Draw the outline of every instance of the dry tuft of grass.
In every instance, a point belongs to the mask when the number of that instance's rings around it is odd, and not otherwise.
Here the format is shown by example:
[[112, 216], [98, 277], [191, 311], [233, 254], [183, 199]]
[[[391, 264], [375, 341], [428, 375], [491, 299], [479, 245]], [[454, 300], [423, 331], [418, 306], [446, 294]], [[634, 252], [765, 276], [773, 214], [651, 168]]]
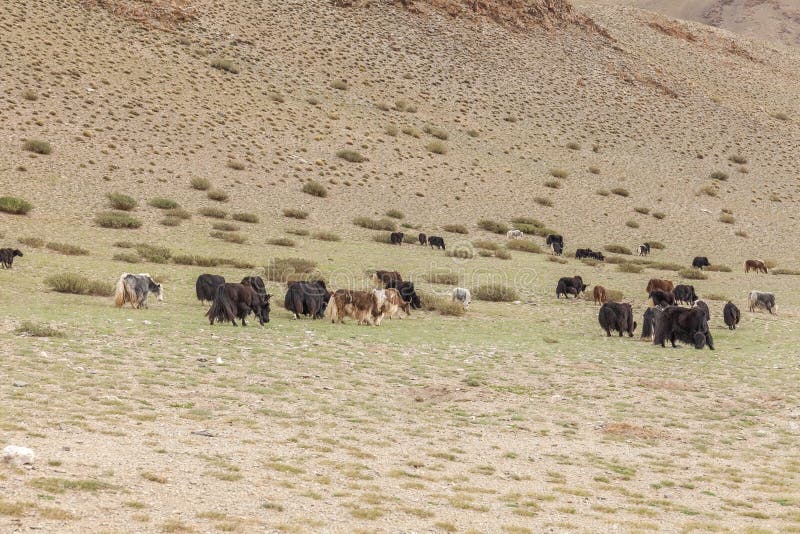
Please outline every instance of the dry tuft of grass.
[[197, 212], [206, 217], [220, 219], [224, 219], [227, 217], [227, 213], [225, 211], [218, 208], [210, 207], [202, 208]]
[[246, 237], [236, 232], [215, 231], [210, 233], [210, 236], [230, 243], [243, 244], [247, 242]]
[[727, 224], [731, 224], [735, 223], [735, 219], [736, 220], [734, 216], [726, 213], [724, 213], [719, 216], [718, 221]]
[[451, 285], [459, 285], [459, 277], [458, 273], [448, 270], [437, 270], [426, 274], [424, 278], [430, 283], [434, 284]]
[[177, 201], [171, 199], [160, 197], [156, 197], [147, 202], [149, 206], [165, 210], [174, 209], [180, 207]]
[[523, 239], [516, 239], [508, 241], [506, 245], [508, 249], [512, 250], [538, 254], [542, 252], [541, 247], [537, 244], [531, 241]]
[[267, 244], [271, 245], [287, 247], [295, 247], [295, 242], [291, 239], [284, 237], [279, 237], [277, 238], [270, 238], [266, 240]]
[[447, 145], [441, 141], [437, 140], [429, 142], [426, 146], [427, 150], [432, 153], [443, 155], [447, 153], [448, 151]]
[[22, 146], [23, 150], [37, 154], [44, 155], [48, 155], [52, 153], [52, 148], [50, 144], [46, 141], [33, 139], [29, 139], [24, 141]]
[[336, 79], [331, 82], [331, 87], [335, 89], [344, 91], [349, 89], [349, 85], [348, 85], [347, 81], [340, 79]]
[[211, 187], [211, 183], [208, 179], [200, 177], [195, 177], [191, 179], [190, 184], [191, 187], [196, 190], [205, 191], [209, 190]]
[[353, 220], [353, 224], [360, 227], [373, 230], [377, 230], [393, 232], [396, 231], [396, 223], [390, 219], [385, 218], [379, 219], [374, 219], [367, 217], [358, 217]]
[[418, 293], [423, 310], [430, 311], [438, 311], [441, 315], [450, 316], [463, 316], [466, 312], [463, 305], [459, 302], [454, 302], [449, 298], [422, 291], [418, 291]]
[[567, 170], [555, 168], [549, 171], [550, 175], [556, 178], [562, 179], [566, 179], [567, 178], [569, 174]]
[[102, 296], [108, 297], [114, 294], [114, 284], [110, 282], [91, 280], [83, 276], [72, 273], [63, 273], [51, 276], [45, 279], [45, 284], [54, 291], [61, 293], [65, 293], [81, 295]]
[[326, 188], [320, 183], [313, 180], [309, 180], [304, 184], [302, 188], [302, 192], [317, 197], [322, 198], [327, 197], [328, 193]]
[[220, 58], [217, 58], [212, 60], [210, 64], [213, 68], [234, 74], [238, 74], [240, 71], [238, 66], [233, 60]]
[[486, 219], [482, 219], [477, 222], [478, 227], [486, 231], [498, 234], [506, 234], [509, 230], [509, 226], [504, 223], [492, 220]]
[[232, 214], [231, 218], [237, 221], [251, 224], [255, 224], [259, 222], [259, 218], [256, 214], [241, 212]]
[[341, 237], [333, 232], [327, 231], [322, 231], [315, 233], [312, 237], [318, 240], [332, 242], [337, 242], [341, 241]]
[[126, 211], [130, 211], [137, 207], [138, 203], [134, 198], [124, 194], [115, 192], [111, 192], [106, 195], [112, 208], [117, 210]]
[[403, 212], [397, 209], [390, 209], [384, 214], [388, 217], [396, 219], [402, 219], [405, 217], [404, 216]]
[[26, 335], [34, 337], [61, 338], [66, 337], [65, 333], [46, 324], [42, 324], [29, 321], [23, 321], [20, 326], [15, 329], [15, 333], [22, 335]]
[[618, 271], [626, 273], [639, 273], [643, 271], [643, 266], [637, 264], [629, 263], [620, 263], [617, 267]]
[[234, 170], [236, 170], [240, 171], [245, 169], [246, 165], [242, 161], [236, 160], [229, 160], [226, 164], [226, 166]]
[[321, 279], [321, 274], [317, 269], [316, 262], [301, 258], [277, 258], [272, 260], [264, 269], [264, 273], [266, 278], [271, 281], [284, 283], [290, 280], [302, 280]]
[[121, 229], [135, 229], [142, 226], [142, 222], [129, 214], [120, 212], [100, 212], [95, 217], [95, 223], [99, 226], [104, 228]]
[[535, 197], [533, 201], [542, 206], [548, 207], [552, 207], [553, 206], [553, 202], [549, 199], [544, 197]]
[[627, 220], [625, 224], [627, 227], [635, 229], [638, 229], [640, 226], [638, 222], [634, 220]]
[[40, 238], [32, 237], [25, 237], [17, 239], [19, 243], [33, 248], [41, 248], [45, 246], [45, 240]]
[[307, 211], [300, 209], [286, 208], [288, 209], [283, 209], [282, 213], [285, 217], [297, 219], [306, 219], [309, 215]]
[[207, 197], [212, 200], [220, 202], [227, 202], [229, 199], [229, 195], [225, 191], [218, 189], [210, 189], [207, 193]]
[[497, 302], [510, 302], [518, 300], [519, 297], [515, 289], [501, 284], [484, 284], [473, 289], [471, 293], [479, 300]]
[[353, 163], [362, 163], [368, 159], [357, 151], [350, 149], [343, 149], [336, 152], [336, 156], [346, 161]]
[[55, 242], [47, 242], [46, 248], [55, 252], [66, 255], [80, 256], [81, 255], [89, 255], [89, 251], [80, 247], [75, 245]]
[[448, 132], [446, 130], [428, 125], [423, 127], [423, 131], [428, 134], [434, 137], [443, 141], [448, 140], [449, 136]]
[[722, 171], [716, 171], [712, 173], [711, 172], [710, 177], [711, 179], [719, 181], [724, 181], [728, 180], [729, 176], [728, 174]]
[[468, 229], [465, 225], [457, 224], [447, 224], [442, 226], [442, 229], [447, 232], [465, 235], [469, 233]]
[[630, 195], [629, 191], [627, 189], [619, 187], [617, 187], [611, 189], [611, 193], [612, 193], [616, 195], [624, 197], [629, 197]]
[[710, 265], [705, 268], [706, 271], [717, 272], [732, 272], [732, 269], [730, 267], [723, 265]]
[[693, 280], [704, 280], [708, 278], [706, 274], [702, 270], [693, 268], [685, 268], [678, 271], [678, 275], [683, 278]]
[[604, 247], [604, 249], [606, 252], [619, 254], [632, 255], [632, 251], [627, 247], [622, 245], [616, 244], [609, 244]]
[[212, 223], [212, 229], [221, 231], [230, 232], [241, 230], [239, 226], [231, 223], [223, 222]]
[[544, 186], [553, 189], [560, 189], [562, 186], [561, 182], [560, 182], [556, 180], [548, 180], [544, 182]]
[[5, 197], [0, 197], [0, 212], [3, 212], [16, 215], [25, 215], [33, 209], [33, 205], [23, 199], [15, 197], [3, 196]]
[[647, 215], [650, 213], [650, 209], [645, 207], [634, 207], [634, 211], [637, 213], [644, 214], [642, 215]]
[[653, 212], [652, 216], [657, 219], [659, 220], [663, 220], [666, 216], [666, 214], [662, 212]]

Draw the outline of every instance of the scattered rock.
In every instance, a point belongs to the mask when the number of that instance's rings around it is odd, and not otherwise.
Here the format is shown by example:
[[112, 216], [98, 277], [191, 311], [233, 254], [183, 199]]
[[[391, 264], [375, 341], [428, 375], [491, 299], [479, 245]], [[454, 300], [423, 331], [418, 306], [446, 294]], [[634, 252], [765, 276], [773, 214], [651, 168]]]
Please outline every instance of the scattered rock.
[[28, 465], [32, 465], [35, 460], [35, 454], [33, 450], [28, 448], [12, 445], [7, 445], [2, 452], [3, 461], [17, 466]]
[[21, 381], [14, 381], [12, 385], [13, 385], [13, 387], [25, 387], [29, 384], [27, 382]]
[[203, 430], [192, 431], [191, 434], [196, 435], [208, 437], [216, 437], [216, 434], [215, 434], [210, 431], [206, 429], [201, 429]]

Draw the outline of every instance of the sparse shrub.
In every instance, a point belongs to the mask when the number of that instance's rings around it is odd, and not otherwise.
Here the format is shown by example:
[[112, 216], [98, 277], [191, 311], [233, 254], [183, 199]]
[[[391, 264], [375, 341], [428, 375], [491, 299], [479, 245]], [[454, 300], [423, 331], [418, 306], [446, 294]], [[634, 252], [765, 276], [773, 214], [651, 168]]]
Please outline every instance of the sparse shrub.
[[509, 231], [509, 227], [504, 223], [492, 220], [486, 219], [482, 219], [478, 221], [478, 227], [486, 231], [498, 234], [505, 234]]
[[489, 250], [482, 249], [478, 249], [476, 254], [480, 257], [490, 257], [494, 256], [494, 252]]
[[785, 269], [781, 268], [782, 269], [775, 269], [770, 272], [774, 275], [800, 275], [800, 270]]
[[615, 253], [619, 254], [632, 255], [631, 250], [627, 247], [617, 244], [609, 244], [604, 247], [604, 250], [610, 253]]
[[63, 273], [51, 276], [45, 279], [45, 284], [53, 290], [57, 292], [81, 295], [104, 296], [110, 296], [114, 294], [115, 289], [113, 283], [102, 281], [91, 280], [83, 276], [72, 273]]
[[443, 142], [436, 140], [427, 143], [427, 150], [433, 153], [442, 155], [447, 153], [447, 146]]
[[38, 95], [36, 91], [32, 89], [25, 89], [22, 93], [23, 100], [24, 99], [30, 101], [34, 101], [38, 100]]
[[475, 138], [479, 136], [479, 132], [477, 130], [473, 129], [468, 129], [466, 132], [468, 136]]
[[246, 166], [245, 165], [244, 163], [238, 160], [229, 160], [226, 164], [228, 167], [234, 170], [244, 170]]
[[732, 155], [727, 159], [732, 162], [734, 163], [743, 165], [748, 163], [748, 159], [740, 155]]
[[691, 268], [685, 268], [678, 271], [678, 275], [685, 279], [698, 280], [703, 280], [707, 279], [707, 275], [699, 269]]
[[473, 259], [475, 254], [472, 248], [460, 247], [455, 248], [446, 250], [445, 255], [449, 257], [461, 259]]
[[500, 248], [499, 244], [492, 241], [484, 240], [477, 240], [472, 242], [473, 246], [479, 249], [487, 250], [492, 251], [498, 250]]
[[732, 272], [732, 269], [730, 267], [723, 265], [711, 265], [706, 267], [706, 271], [717, 272]]
[[32, 237], [25, 237], [17, 239], [19, 243], [33, 248], [41, 248], [45, 246], [45, 240], [40, 238]]
[[112, 208], [124, 211], [130, 211], [137, 207], [137, 201], [131, 197], [121, 193], [113, 192], [106, 195]]
[[658, 241], [647, 241], [647, 242], [651, 248], [651, 249], [662, 250], [666, 249], [666, 245]]
[[[610, 302], [621, 302], [624, 295], [622, 291], [618, 290], [610, 289], [606, 289], [606, 293], [607, 297]], [[589, 292], [586, 292], [585, 295], [589, 296]]]
[[349, 87], [348, 83], [344, 80], [338, 79], [331, 81], [331, 87], [338, 90], [347, 90]]
[[327, 191], [325, 187], [320, 183], [313, 180], [309, 180], [303, 185], [302, 190], [305, 193], [314, 196], [322, 198], [327, 197]]
[[220, 202], [225, 202], [229, 200], [229, 195], [225, 191], [218, 189], [212, 189], [207, 191], [207, 197], [212, 200]]
[[[362, 155], [357, 151], [349, 149], [343, 149], [336, 152], [337, 157], [338, 157], [352, 163], [362, 163], [368, 159]], [[323, 195], [316, 195], [319, 196], [325, 196]]]
[[395, 109], [401, 112], [416, 113], [417, 109], [416, 103], [414, 104], [405, 99], [400, 99], [395, 102]]
[[579, 143], [575, 142], [570, 142], [568, 143], [567, 143], [566, 147], [571, 150], [579, 150], [581, 149], [581, 145]]
[[387, 216], [396, 219], [403, 219], [404, 215], [402, 211], [395, 209], [390, 209], [384, 214]]
[[163, 264], [168, 262], [172, 255], [171, 251], [165, 247], [147, 244], [148, 243], [141, 243], [134, 247], [137, 252], [144, 260], [152, 263]]
[[89, 255], [89, 251], [78, 246], [63, 243], [53, 242], [49, 242], [46, 246], [47, 249], [66, 255]]
[[455, 272], [447, 270], [439, 270], [437, 271], [433, 271], [424, 276], [429, 283], [435, 284], [450, 285], [459, 285], [459, 275]]
[[544, 186], [554, 189], [560, 189], [562, 186], [561, 182], [560, 182], [556, 180], [548, 180], [544, 182]]
[[412, 137], [416, 138], [420, 138], [421, 134], [420, 130], [412, 126], [408, 125], [401, 127], [402, 134], [403, 133]]
[[711, 172], [710, 178], [714, 180], [723, 181], [724, 181], [728, 180], [729, 176], [728, 174], [722, 171], [716, 171], [712, 173]]
[[187, 210], [183, 208], [178, 207], [178, 208], [169, 209], [165, 213], [167, 217], [180, 219], [187, 220], [191, 218], [191, 213]]
[[720, 215], [718, 220], [723, 223], [728, 224], [733, 224], [735, 221], [735, 217], [729, 214], [724, 213]]
[[104, 228], [123, 229], [135, 229], [141, 227], [141, 221], [126, 213], [122, 212], [101, 212], [96, 215], [95, 220], [97, 225]]
[[617, 266], [618, 271], [628, 273], [639, 273], [643, 271], [643, 266], [631, 263], [622, 263]]
[[267, 93], [267, 95], [268, 99], [274, 102], [280, 103], [284, 103], [285, 99], [283, 95], [277, 92], [272, 91]]
[[152, 199], [147, 203], [151, 206], [160, 209], [165, 209], [163, 210], [178, 208], [179, 204], [174, 200], [161, 197], [157, 197]]
[[553, 202], [549, 199], [544, 197], [535, 197], [534, 200], [536, 203], [542, 206], [548, 207], [552, 207], [553, 206]]
[[469, 233], [468, 229], [464, 225], [458, 224], [448, 224], [442, 226], [442, 229], [447, 232], [465, 235]]
[[512, 257], [511, 253], [507, 250], [502, 248], [495, 251], [495, 257], [499, 259], [506, 260], [510, 260]]
[[611, 191], [613, 194], [624, 197], [628, 197], [630, 194], [628, 190], [624, 188], [618, 187], [616, 188], [612, 188]]
[[595, 166], [590, 166], [589, 168], [588, 166], [588, 171], [592, 174], [599, 175], [601, 172], [600, 168], [599, 168]]
[[435, 127], [428, 125], [426, 125], [423, 129], [424, 132], [436, 138], [444, 141], [449, 138], [448, 132], [443, 129]]
[[569, 262], [566, 258], [555, 256], [549, 255], [551, 256], [547, 256], [547, 260], [551, 262], [559, 263], [560, 264], [565, 264]]
[[282, 212], [285, 217], [299, 219], [306, 219], [308, 216], [308, 212], [301, 209], [288, 208], [283, 210]]
[[390, 219], [383, 218], [381, 219], [374, 219], [367, 217], [356, 217], [353, 222], [356, 225], [367, 229], [387, 231], [392, 232], [396, 231], [396, 223]]
[[568, 177], [568, 172], [566, 171], [567, 170], [554, 168], [549, 171], [551, 175], [552, 176], [556, 178], [564, 179]]
[[271, 238], [267, 239], [267, 244], [271, 245], [287, 247], [295, 247], [295, 242], [291, 239], [284, 237], [279, 237], [277, 238]]
[[666, 216], [666, 214], [662, 212], [655, 212], [651, 215], [655, 218], [659, 220], [663, 220]]
[[714, 185], [705, 185], [698, 190], [698, 194], [703, 194], [712, 197], [718, 197], [718, 188]]
[[137, 254], [131, 253], [118, 253], [113, 255], [112, 259], [114, 260], [132, 264], [136, 264], [141, 262], [141, 258]]
[[777, 262], [775, 260], [771, 259], [766, 259], [762, 261], [764, 261], [765, 265], [768, 269], [772, 269], [776, 267], [777, 266]]
[[523, 239], [516, 239], [508, 241], [506, 245], [508, 249], [512, 250], [538, 254], [542, 252], [541, 247], [537, 244], [531, 241]]
[[652, 269], [672, 271], [679, 271], [684, 268], [682, 265], [673, 263], [665, 262], [653, 262], [649, 264], [648, 263], [647, 267]]
[[288, 228], [287, 230], [286, 228], [286, 233], [293, 235], [300, 236], [308, 236], [310, 232], [306, 229], [300, 228]]
[[441, 315], [450, 316], [463, 316], [466, 312], [463, 305], [459, 302], [453, 302], [451, 298], [445, 297], [422, 291], [417, 291], [423, 311], [438, 311]]
[[336, 234], [332, 232], [328, 231], [323, 231], [314, 233], [313, 238], [318, 240], [332, 242], [336, 242], [341, 241], [341, 238]]
[[399, 128], [395, 125], [391, 124], [386, 126], [385, 130], [384, 130], [386, 134], [390, 136], [395, 137], [399, 134]]
[[237, 225], [225, 222], [212, 223], [212, 228], [215, 230], [223, 231], [227, 232], [231, 232], [240, 230], [240, 227]]
[[596, 189], [596, 194], [606, 197], [610, 195], [610, 191], [609, 191], [605, 189], [598, 189], [597, 191]]
[[220, 219], [224, 219], [227, 217], [227, 213], [220, 209], [212, 207], [208, 207], [206, 208], [202, 208], [198, 211], [201, 215], [212, 218]]
[[785, 121], [789, 121], [789, 116], [785, 113], [781, 112], [777, 112], [770, 115], [777, 120]]
[[211, 61], [210, 65], [216, 69], [225, 71], [233, 74], [237, 74], [240, 72], [238, 67], [233, 60], [228, 59], [216, 58]]
[[219, 239], [226, 241], [231, 243], [242, 244], [246, 243], [246, 238], [242, 235], [235, 232], [231, 232], [215, 231], [210, 233], [210, 236]]
[[540, 221], [530, 217], [516, 217], [511, 219], [511, 222], [516, 224], [529, 225], [535, 227], [542, 227], [545, 225]]
[[23, 141], [23, 150], [34, 153], [42, 155], [47, 155], [52, 152], [52, 148], [50, 144], [46, 141], [40, 140], [31, 139]]
[[193, 189], [198, 190], [205, 191], [211, 189], [211, 183], [208, 179], [200, 177], [195, 177], [190, 180], [190, 185]]
[[11, 214], [20, 215], [24, 215], [33, 209], [33, 205], [23, 199], [15, 197], [3, 196], [5, 197], [0, 197], [0, 211]]
[[472, 295], [479, 300], [497, 302], [510, 302], [518, 300], [518, 294], [514, 289], [501, 284], [484, 284], [472, 290]]
[[640, 226], [638, 222], [634, 220], [629, 220], [625, 223], [627, 227], [635, 229], [639, 228]]
[[650, 209], [645, 207], [636, 207], [635, 206], [634, 211], [640, 214], [647, 215], [650, 213]]
[[195, 264], [194, 256], [190, 255], [175, 255], [172, 259], [175, 264], [180, 265], [185, 265], [190, 266]]
[[277, 258], [270, 261], [270, 263], [264, 268], [265, 276], [268, 280], [276, 282], [286, 282], [290, 280], [307, 280], [317, 278], [321, 278], [321, 273], [317, 270], [315, 262], [300, 258]]
[[736, 235], [736, 236], [744, 238], [748, 238], [749, 236], [749, 235], [746, 231], [740, 230], [738, 230], [733, 233]]
[[46, 324], [41, 324], [30, 321], [23, 321], [20, 326], [15, 329], [15, 333], [23, 335], [28, 335], [34, 337], [66, 337], [65, 333]]

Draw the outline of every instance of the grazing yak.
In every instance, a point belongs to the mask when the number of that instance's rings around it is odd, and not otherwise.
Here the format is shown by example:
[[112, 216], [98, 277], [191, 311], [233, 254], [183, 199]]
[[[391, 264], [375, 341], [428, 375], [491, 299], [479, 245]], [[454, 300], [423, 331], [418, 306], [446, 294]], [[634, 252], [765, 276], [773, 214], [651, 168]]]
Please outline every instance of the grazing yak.
[[596, 285], [593, 290], [593, 299], [595, 304], [602, 304], [607, 302], [608, 300], [606, 289], [602, 286]]
[[391, 244], [402, 245], [402, 244], [404, 237], [404, 233], [400, 232], [393, 232], [390, 234], [390, 238]]
[[364, 324], [375, 325], [379, 324], [382, 319], [383, 315], [378, 299], [374, 292], [339, 289], [334, 292], [327, 307], [327, 315], [333, 324], [337, 322], [342, 323], [345, 317], [350, 317], [356, 320], [359, 325]]
[[763, 292], [754, 290], [749, 293], [748, 301], [749, 303], [749, 309], [752, 313], [757, 308], [764, 308], [771, 314], [773, 314], [776, 307], [775, 300], [775, 296], [773, 293]]
[[692, 263], [692, 267], [697, 268], [702, 270], [704, 266], [705, 267], [709, 267], [711, 265], [707, 257], [702, 257], [698, 256], [693, 259]]
[[236, 319], [240, 319], [243, 326], [247, 326], [246, 318], [251, 312], [255, 315], [261, 326], [269, 321], [270, 306], [269, 301], [271, 295], [262, 296], [250, 284], [236, 283], [226, 283], [219, 286], [211, 306], [206, 313], [211, 325], [217, 322], [231, 322], [233, 326], [237, 326]]
[[157, 294], [157, 300], [164, 301], [164, 292], [161, 284], [157, 284], [148, 273], [133, 274], [129, 273], [123, 273], [119, 278], [116, 285], [115, 294], [115, 304], [120, 309], [126, 302], [130, 303], [131, 307], [137, 309], [144, 307], [147, 308], [146, 300], [150, 292]]
[[578, 259], [586, 259], [584, 258], [592, 259], [600, 261], [604, 261], [605, 258], [601, 252], [592, 251], [591, 249], [588, 248], [584, 249], [577, 249], [575, 253], [575, 258]]
[[519, 230], [511, 228], [507, 233], [507, 239], [511, 240], [514, 239], [523, 238], [524, 236], [523, 232]]
[[563, 238], [561, 235], [553, 234], [548, 234], [546, 237], [546, 245], [550, 246], [556, 256], [562, 255], [564, 246], [563, 242]]
[[426, 246], [428, 242], [427, 237], [425, 233], [419, 233], [418, 237], [420, 245], [425, 246]]
[[471, 303], [471, 294], [469, 289], [465, 288], [457, 288], [459, 287], [453, 289], [452, 294], [452, 302], [459, 302], [463, 305], [464, 309], [468, 309]]
[[223, 276], [204, 273], [199, 276], [196, 281], [196, 294], [197, 298], [201, 303], [213, 301], [216, 295], [216, 291], [219, 286], [225, 283], [225, 279]]
[[751, 270], [755, 270], [756, 273], [762, 273], [767, 274], [768, 270], [765, 262], [761, 260], [750, 259], [745, 261], [744, 268], [744, 272], [748, 274]]
[[563, 244], [559, 242], [557, 242], [552, 244], [552, 249], [555, 256], [561, 256], [563, 253]]
[[378, 270], [373, 274], [372, 279], [375, 286], [384, 288], [389, 286], [388, 285], [393, 282], [401, 282], [403, 281], [402, 277], [400, 273], [396, 271]]
[[696, 349], [701, 349], [707, 345], [710, 350], [714, 350], [713, 339], [709, 330], [707, 319], [704, 311], [698, 308], [689, 309], [676, 306], [668, 306], [664, 310], [655, 312], [655, 321], [654, 344], [665, 347], [665, 341], [669, 340], [673, 348], [677, 346], [675, 341], [680, 340], [687, 343], [692, 343]]
[[655, 316], [655, 308], [650, 307], [644, 312], [643, 317], [642, 331], [641, 338], [650, 340], [653, 336]]
[[684, 303], [689, 305], [693, 305], [698, 298], [692, 285], [686, 285], [680, 284], [675, 286], [673, 292], [676, 303]]
[[[271, 295], [266, 292], [265, 284], [262, 278], [258, 276], [247, 276], [242, 279], [241, 284], [252, 288], [260, 298], [260, 306], [266, 306], [268, 312], [269, 310], [269, 303]], [[265, 322], [269, 322], [268, 315]]]
[[606, 332], [607, 336], [611, 337], [611, 331], [615, 330], [619, 332], [619, 336], [622, 337], [623, 333], [627, 333], [629, 337], [633, 337], [637, 324], [633, 319], [632, 305], [625, 303], [609, 302], [602, 305], [599, 312], [598, 319], [602, 329]]
[[428, 236], [428, 244], [431, 248], [435, 248], [445, 250], [445, 244], [443, 238], [438, 236]]
[[559, 299], [561, 294], [566, 298], [569, 293], [570, 294], [577, 298], [577, 297], [581, 292], [585, 291], [588, 285], [583, 283], [581, 276], [575, 276], [571, 278], [567, 277], [563, 277], [557, 282], [556, 295]]
[[293, 314], [295, 319], [299, 319], [299, 315], [309, 316], [313, 319], [318, 319], [323, 317], [327, 306], [330, 299], [330, 295], [323, 280], [316, 280], [314, 281], [289, 281], [287, 284], [287, 290], [284, 301], [284, 305], [285, 309]]
[[655, 290], [650, 292], [649, 296], [653, 302], [654, 306], [659, 306], [674, 305], [676, 300], [672, 292], [667, 292], [660, 290]]
[[698, 300], [694, 303], [693, 308], [701, 309], [704, 313], [707, 321], [711, 319], [710, 316], [710, 310], [706, 302], [702, 300]]
[[640, 256], [649, 256], [651, 248], [649, 243], [644, 243], [640, 245], [639, 245], [637, 249], [639, 257]]
[[724, 307], [723, 311], [724, 321], [730, 330], [735, 330], [737, 326], [740, 321], [740, 312], [737, 306], [731, 302], [729, 300]]
[[375, 289], [372, 291], [376, 297], [381, 316], [376, 320], [376, 324], [380, 325], [382, 318], [388, 316], [390, 320], [396, 315], [401, 318], [398, 314], [401, 310], [405, 312], [406, 316], [410, 316], [410, 304], [404, 301], [399, 293], [396, 289], [391, 288], [387, 289]]
[[674, 285], [672, 281], [660, 279], [650, 279], [646, 287], [646, 292], [649, 296], [651, 292], [655, 290], [659, 290], [670, 293], [674, 291]]
[[386, 289], [392, 288], [397, 289], [403, 301], [408, 302], [413, 309], [419, 309], [422, 307], [420, 298], [416, 292], [413, 282], [403, 281], [392, 281], [386, 285]]
[[10, 269], [12, 268], [14, 257], [23, 257], [23, 254], [19, 249], [3, 248], [0, 251], [0, 262], [3, 268]]

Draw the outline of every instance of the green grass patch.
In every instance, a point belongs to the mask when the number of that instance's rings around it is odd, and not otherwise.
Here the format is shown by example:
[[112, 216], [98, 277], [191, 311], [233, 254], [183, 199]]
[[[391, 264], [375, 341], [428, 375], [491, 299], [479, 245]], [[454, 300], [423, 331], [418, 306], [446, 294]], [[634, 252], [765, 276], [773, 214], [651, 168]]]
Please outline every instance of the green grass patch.
[[358, 217], [353, 220], [354, 225], [367, 229], [387, 231], [392, 232], [396, 231], [396, 223], [390, 219], [386, 218], [378, 219], [374, 219], [367, 217]]
[[541, 247], [537, 244], [531, 241], [523, 239], [515, 239], [510, 241], [505, 245], [508, 249], [512, 250], [538, 254], [542, 252]]
[[510, 302], [518, 300], [519, 297], [515, 289], [501, 284], [485, 284], [479, 286], [471, 291], [472, 295], [479, 300], [497, 302]]
[[106, 195], [112, 208], [123, 211], [130, 211], [137, 207], [138, 203], [133, 197], [117, 192], [111, 192]]
[[95, 217], [95, 223], [99, 226], [104, 228], [121, 229], [135, 229], [142, 226], [142, 222], [138, 219], [124, 212], [100, 212]]
[[3, 212], [16, 215], [25, 215], [33, 209], [33, 205], [23, 199], [15, 197], [3, 196], [5, 197], [0, 197], [0, 211]]
[[477, 222], [478, 227], [486, 231], [498, 234], [505, 234], [509, 231], [509, 227], [507, 224], [497, 221], [486, 219], [482, 219]]
[[114, 284], [110, 282], [91, 280], [81, 275], [70, 273], [63, 273], [47, 277], [44, 282], [52, 290], [61, 293], [65, 293], [81, 295], [102, 296], [108, 297], [114, 294]]
[[157, 197], [148, 201], [148, 205], [160, 209], [167, 210], [176, 208], [180, 207], [177, 201], [170, 199], [161, 197]]
[[202, 208], [197, 212], [206, 217], [220, 219], [225, 219], [228, 213], [223, 210], [217, 208], [211, 207], [205, 207], [207, 208]]
[[76, 256], [83, 255], [89, 255], [89, 251], [78, 246], [69, 244], [54, 242], [48, 242], [46, 246], [47, 249], [66, 255], [72, 255]]
[[46, 324], [36, 323], [32, 321], [23, 321], [20, 326], [15, 329], [16, 334], [25, 335], [36, 337], [53, 337], [60, 338], [67, 337], [65, 333]]

